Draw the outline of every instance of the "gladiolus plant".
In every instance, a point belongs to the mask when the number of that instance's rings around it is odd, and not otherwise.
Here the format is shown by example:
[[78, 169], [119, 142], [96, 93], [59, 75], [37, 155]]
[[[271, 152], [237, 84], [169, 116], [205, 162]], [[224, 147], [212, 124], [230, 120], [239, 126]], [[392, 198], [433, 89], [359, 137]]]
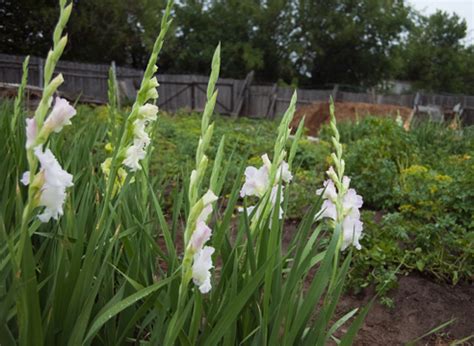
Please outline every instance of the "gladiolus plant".
[[[178, 184], [168, 189], [152, 159], [161, 153], [154, 131], [160, 124], [158, 77], [159, 54], [171, 23], [173, 1], [169, 1], [163, 13], [160, 32], [155, 42], [134, 103], [128, 110], [119, 106], [114, 71], [109, 74], [109, 119], [96, 126], [81, 126], [83, 111], [56, 93], [64, 80], [61, 74], [55, 75], [55, 67], [67, 43], [67, 35], [62, 35], [72, 11], [72, 3], [60, 0], [60, 17], [53, 34], [53, 46], [45, 61], [43, 94], [33, 116], [28, 116], [23, 104], [23, 92], [27, 82], [28, 58], [24, 65], [24, 75], [10, 117], [0, 117], [0, 154], [2, 158], [0, 206], [0, 274], [3, 284], [0, 290], [0, 345], [118, 345], [135, 344], [160, 345], [324, 345], [332, 341], [344, 346], [351, 343], [369, 308], [355, 309], [336, 319], [334, 314], [350, 264], [352, 248], [359, 248], [363, 225], [360, 220], [361, 197], [349, 185], [351, 180], [344, 175], [344, 159], [332, 105], [331, 112], [334, 152], [327, 180], [317, 194], [321, 197], [307, 212], [288, 244], [283, 244], [286, 211], [290, 202], [293, 163], [304, 126], [302, 120], [292, 139], [290, 126], [298, 99], [295, 93], [280, 123], [272, 152], [260, 153], [262, 162], [259, 168], [235, 161], [224, 138], [218, 138], [217, 152], [211, 152], [215, 124], [212, 120], [218, 96], [216, 88], [221, 61], [219, 44], [214, 54], [192, 172], [184, 172]], [[228, 174], [231, 165], [241, 167], [238, 175]], [[233, 183], [230, 192], [224, 188], [224, 181]], [[172, 202], [164, 207], [163, 200], [169, 194]]]

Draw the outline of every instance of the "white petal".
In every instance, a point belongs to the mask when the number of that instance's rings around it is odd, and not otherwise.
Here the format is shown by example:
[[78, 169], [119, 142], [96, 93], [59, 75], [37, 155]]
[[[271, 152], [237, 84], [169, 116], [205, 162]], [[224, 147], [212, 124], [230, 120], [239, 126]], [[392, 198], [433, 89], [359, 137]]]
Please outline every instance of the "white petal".
[[191, 237], [191, 243], [195, 251], [200, 251], [205, 243], [210, 239], [212, 232], [212, 231], [203, 221], [197, 223], [196, 228], [193, 233]]
[[139, 140], [134, 140], [134, 144], [129, 147], [126, 152], [126, 157], [123, 162], [124, 165], [128, 167], [133, 171], [140, 170], [141, 168], [139, 161], [144, 159], [146, 157], [146, 153], [145, 149], [146, 147], [146, 143], [142, 142]]
[[43, 126], [49, 127], [52, 131], [56, 132], [60, 132], [65, 125], [71, 124], [70, 118], [76, 115], [76, 110], [71, 106], [67, 100], [59, 97], [56, 97], [54, 106], [51, 112], [45, 122]]
[[27, 139], [26, 144], [26, 148], [29, 149], [34, 143], [36, 139], [38, 129], [37, 127], [37, 123], [35, 118], [27, 118], [26, 121], [26, 135]]
[[29, 185], [30, 177], [30, 173], [29, 171], [25, 171], [23, 175], [20, 181], [21, 181], [22, 184], [26, 186]]
[[204, 195], [202, 198], [203, 198], [203, 203], [204, 205], [208, 205], [216, 201], [217, 201], [218, 197], [215, 195], [213, 191], [209, 189]]
[[345, 195], [344, 194], [343, 203], [343, 207], [345, 211], [348, 211], [352, 209], [357, 209], [361, 208], [363, 204], [363, 200], [361, 196], [356, 193], [355, 189], [349, 189]]
[[192, 269], [193, 278], [193, 282], [198, 286], [200, 291], [204, 294], [209, 292], [211, 288], [211, 284], [210, 280], [211, 276], [210, 269], [213, 268], [212, 259], [211, 257], [215, 250], [214, 247], [206, 246], [194, 255], [194, 259]]
[[265, 152], [265, 154], [261, 156], [262, 162], [263, 160], [263, 165], [267, 168], [268, 172], [271, 168], [271, 166], [272, 164], [267, 154]]
[[283, 181], [287, 183], [288, 183], [293, 179], [293, 175], [292, 174], [289, 170], [289, 165], [287, 162], [283, 161], [281, 165], [281, 169], [278, 170], [281, 171], [281, 176]]
[[44, 175], [44, 183], [41, 189], [41, 193], [39, 205], [45, 207], [44, 212], [37, 217], [43, 222], [48, 222], [51, 217], [57, 220], [63, 213], [63, 205], [66, 198], [66, 188], [73, 185], [73, 176], [61, 168], [58, 162], [50, 150], [48, 148], [43, 152], [40, 145], [33, 150], [41, 165], [41, 171]]
[[349, 177], [345, 176], [343, 177], [343, 181], [342, 181], [344, 189], [347, 190], [349, 187], [351, 179]]
[[334, 202], [336, 201], [337, 197], [337, 192], [334, 184], [332, 180], [328, 179], [323, 183], [324, 187], [325, 188], [319, 189], [315, 193], [319, 195], [323, 194], [323, 198], [328, 199]]
[[144, 119], [153, 121], [157, 119], [158, 107], [155, 105], [147, 103], [139, 108], [139, 115]]
[[341, 247], [341, 251], [343, 251], [351, 244], [356, 247], [356, 249], [360, 250], [361, 246], [359, 242], [362, 232], [363, 228], [363, 224], [358, 218], [349, 216], [344, 219], [343, 224], [343, 242]]
[[265, 193], [266, 189], [268, 188], [269, 180], [268, 172], [267, 168], [263, 165], [259, 170], [252, 166], [248, 166], [245, 171], [245, 178], [246, 176], [245, 182], [240, 192], [241, 197], [249, 196], [253, 196], [262, 197]]
[[324, 200], [321, 209], [318, 213], [316, 219], [319, 220], [323, 218], [330, 218], [334, 220], [338, 219], [337, 218], [337, 212], [335, 204], [332, 201], [328, 200]]

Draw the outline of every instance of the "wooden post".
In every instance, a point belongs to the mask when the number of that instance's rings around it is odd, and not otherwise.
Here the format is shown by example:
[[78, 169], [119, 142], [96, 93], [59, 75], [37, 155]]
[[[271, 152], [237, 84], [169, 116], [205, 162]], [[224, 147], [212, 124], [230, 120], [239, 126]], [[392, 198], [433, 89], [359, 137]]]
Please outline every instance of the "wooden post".
[[246, 91], [250, 86], [252, 82], [254, 75], [254, 71], [250, 71], [247, 75], [243, 82], [241, 89], [239, 91], [237, 98], [236, 106], [232, 113], [231, 113], [234, 118], [238, 117], [241, 112], [244, 102], [246, 97], [244, 96], [248, 95]]
[[194, 110], [195, 108], [195, 84], [194, 79], [191, 83], [191, 109]]
[[336, 102], [337, 98], [338, 88], [339, 90], [339, 85], [337, 84], [335, 84], [331, 94], [333, 101]]
[[44, 72], [43, 67], [44, 69], [43, 60], [42, 58], [38, 58], [38, 86], [42, 88], [43, 86], [44, 74]]
[[118, 82], [116, 64], [114, 60], [111, 62], [111, 67], [113, 74], [114, 81], [116, 94], [116, 100], [118, 109], [120, 109], [120, 92]]
[[273, 119], [275, 116], [275, 108], [277, 97], [278, 87], [276, 83], [273, 86], [269, 95], [269, 104], [267, 110], [266, 118], [271, 119], [269, 118]]

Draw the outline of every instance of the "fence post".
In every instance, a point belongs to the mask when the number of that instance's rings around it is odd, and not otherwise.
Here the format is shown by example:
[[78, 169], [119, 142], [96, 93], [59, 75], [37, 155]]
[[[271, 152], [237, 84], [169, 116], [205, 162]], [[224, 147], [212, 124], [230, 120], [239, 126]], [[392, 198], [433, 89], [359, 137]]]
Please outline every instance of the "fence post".
[[43, 86], [44, 72], [43, 68], [44, 68], [43, 60], [42, 58], [38, 58], [38, 63], [37, 61], [38, 67], [38, 86], [42, 88]]
[[269, 95], [269, 105], [267, 111], [266, 118], [272, 118], [272, 120], [275, 116], [275, 108], [277, 96], [278, 87], [276, 83], [273, 86]]
[[413, 103], [413, 108], [415, 108], [419, 105], [421, 96], [419, 92], [416, 92]]
[[117, 106], [120, 110], [120, 92], [118, 82], [117, 70], [115, 61], [113, 60], [111, 63], [111, 67], [113, 75], [115, 87], [115, 94]]
[[336, 102], [337, 98], [338, 88], [339, 90], [339, 85], [337, 84], [335, 84], [331, 94], [332, 96], [333, 101]]
[[[231, 113], [233, 117], [238, 117], [242, 109], [246, 96], [249, 98], [249, 94], [247, 91], [251, 84], [254, 76], [254, 71], [250, 71], [243, 82], [241, 89], [239, 91], [235, 109]], [[233, 99], [233, 94], [232, 97]]]
[[191, 89], [191, 109], [194, 110], [195, 108], [195, 90], [194, 86], [195, 86], [194, 80], [193, 80], [190, 85]]

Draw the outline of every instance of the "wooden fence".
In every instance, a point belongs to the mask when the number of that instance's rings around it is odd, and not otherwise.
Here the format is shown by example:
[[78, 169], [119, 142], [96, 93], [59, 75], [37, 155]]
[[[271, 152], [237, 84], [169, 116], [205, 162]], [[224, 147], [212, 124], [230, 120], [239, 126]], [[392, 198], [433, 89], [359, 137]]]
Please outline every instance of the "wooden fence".
[[[280, 87], [275, 84], [271, 85], [252, 85], [253, 73], [251, 73], [243, 80], [220, 78], [217, 84], [219, 91], [216, 108], [218, 112], [235, 116], [245, 115], [250, 117], [273, 118], [283, 113], [288, 105], [293, 91], [289, 88]], [[298, 89], [298, 106], [320, 101], [327, 101], [331, 95], [336, 101], [355, 102], [361, 102], [397, 105], [412, 108], [415, 102], [420, 105], [435, 105], [448, 108], [460, 103], [466, 111], [471, 113], [470, 120], [474, 117], [474, 96], [460, 95], [446, 95], [422, 93], [399, 95], [387, 95], [371, 93], [358, 93], [342, 91], [336, 87], [332, 90]], [[65, 82], [60, 88], [61, 92], [73, 99], [78, 98], [83, 102], [102, 103], [107, 103], [107, 82], [109, 66], [103, 65], [59, 61], [56, 71], [64, 75]], [[208, 77], [197, 75], [182, 75], [158, 74], [157, 77], [160, 84], [158, 105], [164, 110], [173, 111], [184, 108], [195, 110], [202, 110], [205, 102]], [[9, 83], [19, 83], [21, 79], [23, 56], [0, 54], [0, 82]], [[143, 72], [135, 69], [120, 67], [115, 67], [120, 90], [123, 97], [133, 98], [141, 80]], [[44, 59], [31, 56], [30, 63], [28, 85], [42, 86]]]

